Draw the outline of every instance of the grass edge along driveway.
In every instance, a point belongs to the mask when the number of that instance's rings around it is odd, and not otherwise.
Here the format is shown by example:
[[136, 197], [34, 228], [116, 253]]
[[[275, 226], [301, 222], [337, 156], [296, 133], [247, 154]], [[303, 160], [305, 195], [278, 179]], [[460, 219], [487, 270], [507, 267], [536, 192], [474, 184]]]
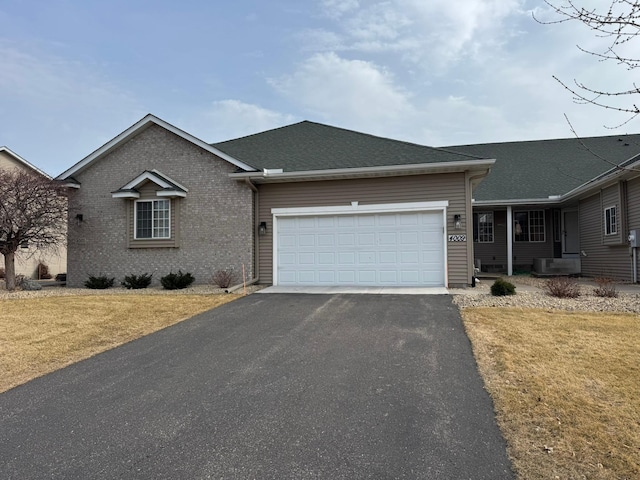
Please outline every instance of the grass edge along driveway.
[[640, 398], [637, 394], [637, 387], [640, 383], [640, 318], [636, 315], [571, 312], [513, 308], [469, 308], [461, 312], [486, 387], [493, 399], [499, 425], [508, 444], [508, 451], [519, 479], [558, 478], [624, 479], [640, 478]]
[[56, 296], [31, 299], [18, 299], [0, 300], [0, 385], [0, 393], [38, 377], [187, 319], [195, 315], [237, 299], [239, 295], [112, 295]]

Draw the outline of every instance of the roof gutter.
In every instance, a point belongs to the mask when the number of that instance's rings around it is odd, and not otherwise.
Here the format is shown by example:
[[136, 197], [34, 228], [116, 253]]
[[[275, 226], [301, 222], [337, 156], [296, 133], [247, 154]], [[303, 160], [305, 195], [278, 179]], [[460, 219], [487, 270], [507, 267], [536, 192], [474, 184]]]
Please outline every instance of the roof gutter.
[[562, 195], [563, 201], [577, 197], [593, 188], [610, 182], [630, 172], [629, 168], [638, 175], [640, 175], [640, 169], [636, 169], [640, 166], [640, 153], [620, 165], [612, 168], [606, 172]]
[[402, 165], [390, 165], [371, 167], [347, 168], [319, 170], [285, 172], [280, 169], [266, 169], [260, 172], [252, 172], [230, 173], [229, 177], [240, 180], [245, 179], [266, 182], [271, 181], [302, 180], [306, 178], [326, 178], [338, 176], [347, 177], [353, 177], [371, 175], [391, 175], [411, 172], [426, 173], [436, 173], [442, 171], [464, 171], [472, 169], [488, 169], [495, 163], [495, 159], [481, 159], [453, 162], [445, 162]]

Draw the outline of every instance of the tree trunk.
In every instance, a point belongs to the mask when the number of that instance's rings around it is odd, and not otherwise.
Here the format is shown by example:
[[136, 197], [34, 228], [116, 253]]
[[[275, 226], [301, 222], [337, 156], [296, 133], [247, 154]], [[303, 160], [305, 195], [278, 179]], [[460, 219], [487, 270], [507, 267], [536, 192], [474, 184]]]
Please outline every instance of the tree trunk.
[[9, 252], [4, 254], [5, 272], [5, 280], [6, 290], [11, 291], [15, 290], [16, 285], [15, 270], [15, 252]]

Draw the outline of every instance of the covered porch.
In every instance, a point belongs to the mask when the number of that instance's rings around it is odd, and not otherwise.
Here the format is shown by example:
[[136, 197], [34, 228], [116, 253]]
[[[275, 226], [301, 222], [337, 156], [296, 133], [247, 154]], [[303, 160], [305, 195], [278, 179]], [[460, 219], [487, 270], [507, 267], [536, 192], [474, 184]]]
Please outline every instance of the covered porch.
[[473, 205], [473, 238], [475, 267], [482, 273], [494, 273], [510, 275], [521, 273], [533, 273], [539, 275], [567, 275], [580, 273], [580, 248], [578, 207], [573, 206], [522, 204], [524, 205]]

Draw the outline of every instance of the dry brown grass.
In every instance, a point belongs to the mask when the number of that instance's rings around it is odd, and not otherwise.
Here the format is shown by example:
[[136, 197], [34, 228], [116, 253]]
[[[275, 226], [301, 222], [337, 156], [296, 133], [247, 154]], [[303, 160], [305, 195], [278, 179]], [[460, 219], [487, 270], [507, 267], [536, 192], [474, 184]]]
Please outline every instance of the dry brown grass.
[[0, 300], [0, 393], [34, 378], [179, 322], [214, 307], [224, 304], [238, 297], [234, 295], [144, 295], [129, 295], [58, 296], [29, 299]]
[[499, 424], [508, 444], [509, 453], [520, 479], [640, 479], [640, 396], [637, 389], [640, 384], [640, 320], [637, 315], [619, 314], [601, 314], [519, 309], [473, 308], [462, 312], [486, 386], [494, 401]]

